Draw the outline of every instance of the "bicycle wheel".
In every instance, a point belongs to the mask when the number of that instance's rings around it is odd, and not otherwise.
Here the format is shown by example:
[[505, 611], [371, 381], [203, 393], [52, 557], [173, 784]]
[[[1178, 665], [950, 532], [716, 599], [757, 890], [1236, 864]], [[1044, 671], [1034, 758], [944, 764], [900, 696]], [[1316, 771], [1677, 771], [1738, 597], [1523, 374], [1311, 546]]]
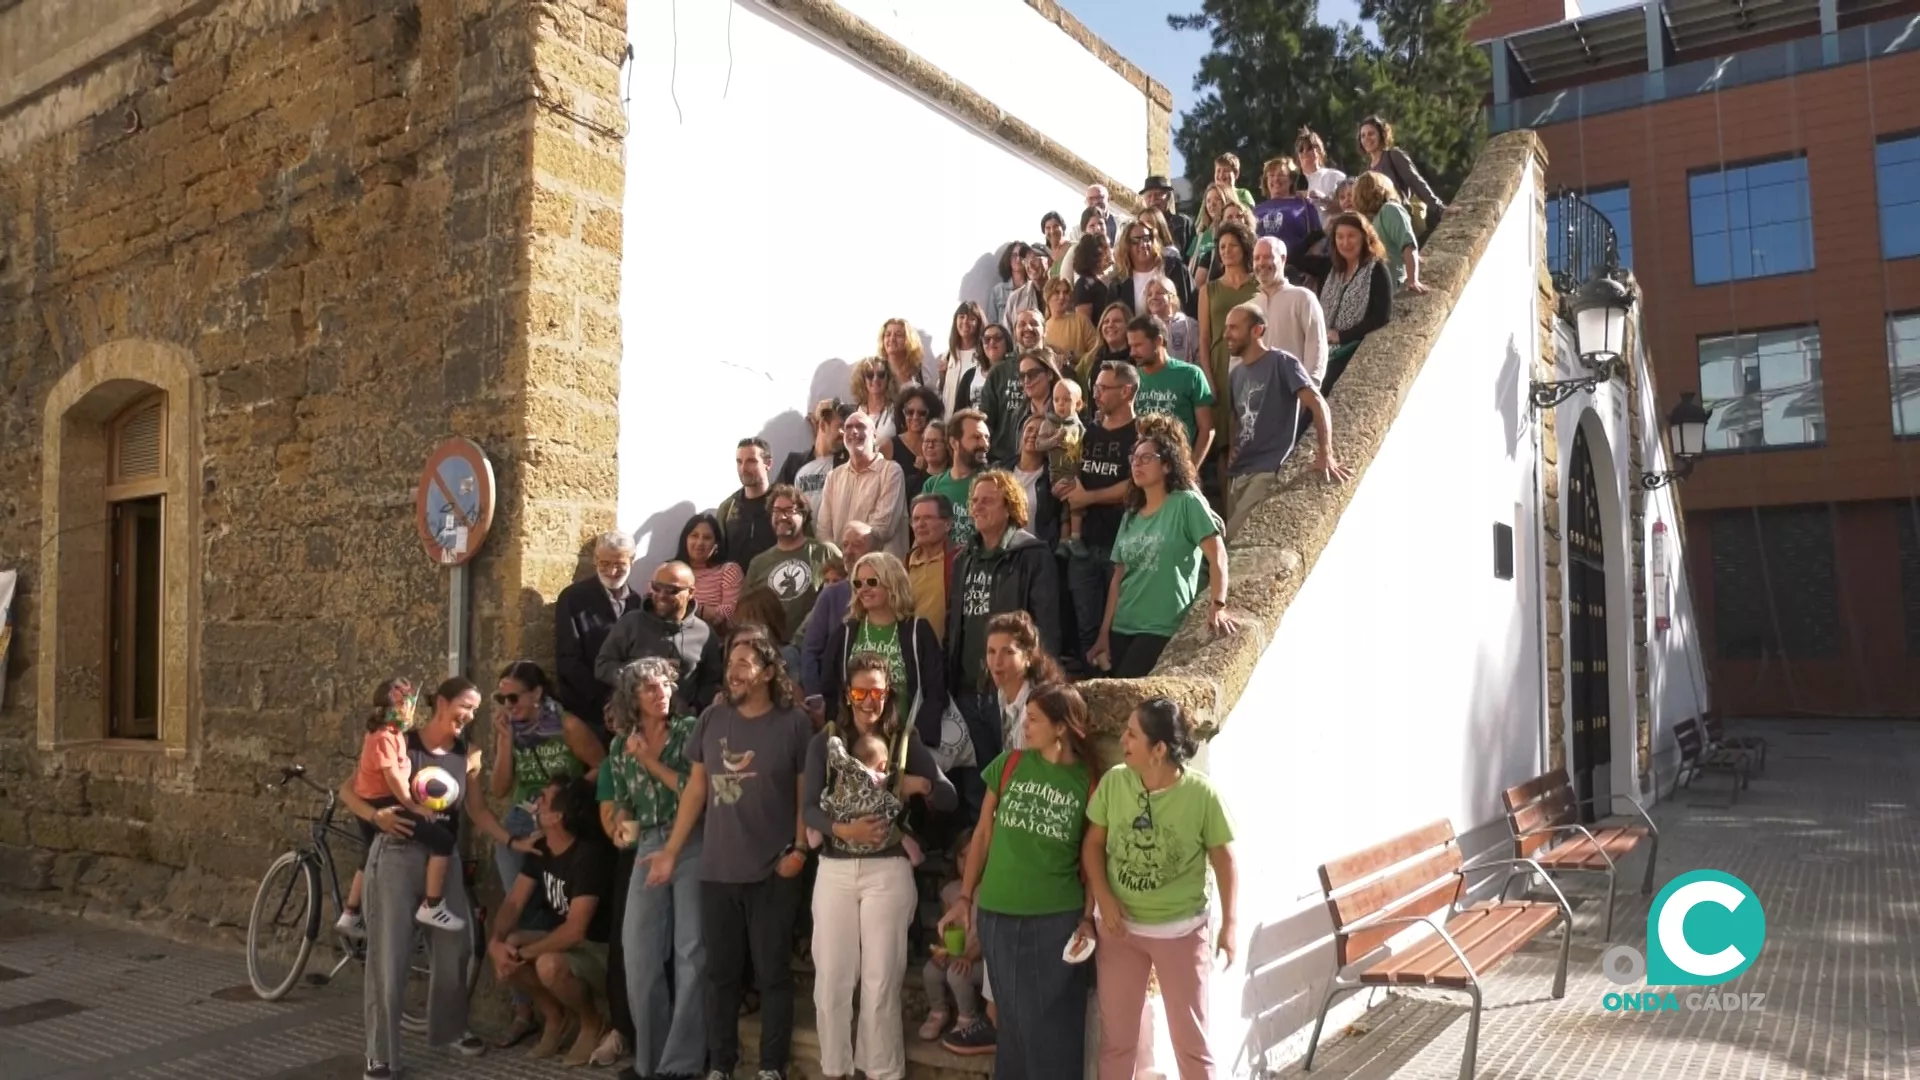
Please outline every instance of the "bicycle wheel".
[[[258, 997], [272, 1002], [285, 996], [302, 974], [313, 945], [318, 899], [317, 870], [299, 851], [289, 851], [278, 858], [263, 876], [253, 904], [248, 927], [247, 967], [250, 982]], [[283, 970], [277, 964], [288, 962]]]

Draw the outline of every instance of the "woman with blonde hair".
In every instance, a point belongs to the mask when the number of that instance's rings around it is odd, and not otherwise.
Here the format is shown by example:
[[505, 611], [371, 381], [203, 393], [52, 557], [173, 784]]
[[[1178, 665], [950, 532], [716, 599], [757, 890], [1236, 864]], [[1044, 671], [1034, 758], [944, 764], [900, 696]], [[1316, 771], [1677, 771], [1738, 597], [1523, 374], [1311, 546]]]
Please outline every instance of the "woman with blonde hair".
[[940, 746], [940, 724], [948, 703], [944, 651], [930, 623], [916, 615], [910, 579], [902, 562], [890, 553], [878, 552], [863, 556], [853, 564], [849, 575], [852, 593], [845, 621], [833, 631], [825, 659], [821, 692], [828, 704], [840, 701], [846, 685], [847, 660], [856, 652], [874, 652], [886, 658], [892, 678], [889, 684], [897, 691], [901, 721], [918, 731], [925, 746]]
[[1192, 279], [1183, 260], [1168, 248], [1170, 238], [1164, 216], [1159, 211], [1149, 209], [1121, 229], [1119, 261], [1122, 267], [1112, 287], [1113, 299], [1126, 305], [1130, 313], [1146, 313], [1146, 286], [1154, 277], [1164, 277], [1176, 287], [1180, 309], [1187, 310], [1194, 303]]
[[1214, 245], [1216, 240], [1215, 225], [1223, 221], [1226, 209], [1238, 201], [1232, 190], [1223, 184], [1212, 184], [1203, 193], [1201, 219], [1205, 224], [1196, 223], [1197, 227], [1191, 250], [1186, 254], [1190, 262], [1189, 270], [1199, 288], [1208, 278], [1207, 270], [1211, 263]]
[[873, 420], [876, 446], [889, 447], [898, 431], [893, 408], [900, 398], [904, 384], [897, 380], [892, 366], [881, 357], [868, 357], [853, 365], [850, 383], [850, 400]]
[[1063, 357], [1076, 358], [1098, 345], [1099, 339], [1090, 315], [1082, 312], [1076, 304], [1076, 291], [1074, 285], [1063, 279], [1054, 278], [1048, 281], [1044, 293], [1048, 313], [1045, 323], [1044, 344]]
[[909, 321], [896, 316], [884, 322], [879, 333], [877, 353], [886, 363], [895, 383], [900, 387], [915, 383], [935, 388], [939, 387], [938, 376], [932, 358], [928, 357], [918, 335]]
[[1392, 181], [1380, 172], [1370, 171], [1355, 179], [1352, 197], [1354, 209], [1370, 220], [1387, 254], [1387, 262], [1396, 290], [1419, 295], [1430, 291], [1420, 279], [1420, 255], [1413, 222]]
[[1132, 310], [1123, 302], [1116, 300], [1107, 305], [1101, 314], [1097, 326], [1100, 343], [1081, 355], [1075, 368], [1076, 378], [1084, 390], [1091, 387], [1094, 375], [1103, 363], [1111, 361], [1133, 363], [1127, 340], [1127, 325], [1132, 317]]

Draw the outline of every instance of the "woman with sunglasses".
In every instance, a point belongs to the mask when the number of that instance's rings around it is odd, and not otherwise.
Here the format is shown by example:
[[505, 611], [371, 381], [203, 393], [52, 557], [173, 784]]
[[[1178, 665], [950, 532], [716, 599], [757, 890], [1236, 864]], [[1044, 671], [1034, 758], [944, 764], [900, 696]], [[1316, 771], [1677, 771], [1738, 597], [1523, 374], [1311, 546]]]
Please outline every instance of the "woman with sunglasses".
[[1027, 284], [1026, 261], [1032, 250], [1031, 245], [1023, 241], [1014, 241], [1003, 247], [997, 260], [996, 269], [999, 280], [990, 291], [988, 301], [985, 307], [985, 315], [989, 324], [1003, 323], [1007, 303], [1013, 292]]
[[1056, 683], [1031, 692], [1022, 721], [1024, 746], [1001, 753], [984, 768], [985, 800], [966, 857], [961, 893], [939, 922], [941, 931], [962, 926], [970, 943], [978, 933], [999, 1024], [997, 1033], [983, 1022], [951, 1032], [942, 1044], [958, 1053], [995, 1053], [994, 1076], [1009, 1080], [1053, 1080], [1084, 1075], [1087, 969], [1064, 958], [1070, 944], [1093, 935], [1089, 896], [1080, 872], [1087, 807], [1098, 781], [1100, 765], [1089, 736], [1087, 705], [1076, 690]]
[[930, 423], [939, 422], [945, 415], [944, 405], [939, 395], [927, 387], [909, 386], [901, 395], [894, 409], [893, 420], [898, 433], [881, 446], [882, 453], [901, 467], [905, 493], [910, 497], [919, 493], [929, 474], [924, 449], [926, 432]]
[[1130, 463], [1132, 486], [1112, 551], [1113, 571], [1103, 623], [1087, 660], [1114, 678], [1137, 678], [1149, 675], [1200, 592], [1203, 557], [1212, 599], [1208, 624], [1216, 634], [1236, 633], [1239, 623], [1225, 611], [1228, 583], [1228, 558], [1220, 522], [1201, 495], [1183, 426], [1177, 418], [1165, 413], [1146, 413], [1137, 419], [1137, 437]]
[[[502, 824], [511, 841], [494, 845], [494, 860], [504, 888], [510, 892], [526, 857], [526, 846], [537, 831], [534, 807], [553, 778], [580, 776], [598, 768], [607, 751], [595, 729], [561, 707], [542, 668], [531, 661], [515, 661], [501, 672], [493, 698], [495, 709], [492, 720], [495, 742], [489, 791], [495, 799], [508, 799], [510, 808]], [[516, 990], [513, 996], [514, 1020], [497, 1046], [510, 1047], [537, 1031], [531, 1000]], [[523, 913], [521, 930], [549, 930], [558, 924], [550, 908], [533, 904]]]
[[1124, 271], [1116, 277], [1112, 298], [1126, 305], [1130, 313], [1145, 313], [1147, 309], [1147, 286], [1157, 278], [1164, 278], [1175, 288], [1179, 310], [1190, 310], [1197, 302], [1193, 295], [1193, 282], [1185, 262], [1174, 249], [1164, 246], [1167, 241], [1165, 218], [1158, 211], [1147, 210], [1135, 221], [1122, 228], [1120, 238], [1122, 249], [1119, 256]]
[[886, 658], [901, 717], [908, 728], [918, 730], [926, 747], [940, 746], [940, 723], [948, 703], [945, 657], [939, 637], [927, 620], [916, 616], [910, 577], [899, 558], [883, 552], [867, 554], [854, 563], [849, 577], [852, 592], [845, 621], [833, 631], [824, 663], [822, 695], [828, 703], [837, 701], [848, 684], [848, 668], [854, 653], [871, 652]]
[[[898, 655], [861, 649], [844, 659], [838, 674], [844, 685], [840, 718], [815, 735], [807, 751], [800, 806], [806, 824], [825, 838], [814, 888], [812, 950], [822, 1074], [850, 1079], [857, 1069], [872, 1080], [902, 1080], [906, 1066], [901, 1000], [908, 950], [908, 935], [919, 900], [899, 821], [861, 809], [874, 806], [882, 784], [900, 801], [920, 795], [938, 812], [957, 806], [956, 790], [937, 768], [931, 751], [902, 718]], [[867, 735], [879, 738], [889, 750], [884, 769], [874, 776], [848, 777], [839, 769], [829, 784], [829, 739], [851, 746]], [[855, 565], [856, 594], [847, 627], [880, 586], [872, 583], [878, 561], [890, 562], [910, 608], [904, 572], [890, 555], [869, 555]], [[860, 1003], [857, 1042], [853, 1037], [853, 1001], [857, 989]]]
[[987, 417], [990, 463], [1010, 468], [1019, 458], [1021, 428], [1030, 416], [1045, 416], [1051, 404], [1054, 383], [1061, 377], [1055, 352], [1042, 345], [1024, 349], [996, 368], [983, 398], [982, 411]]
[[878, 357], [868, 357], [856, 363], [851, 372], [850, 400], [857, 403], [857, 410], [866, 413], [873, 421], [876, 445], [888, 447], [897, 431], [893, 410], [895, 402], [901, 397], [902, 384], [896, 380], [892, 370], [886, 361]]
[[[1100, 1080], [1125, 1080], [1135, 1075], [1136, 1048], [1144, 1034], [1141, 1021], [1151, 976], [1157, 976], [1181, 1080], [1210, 1080], [1216, 1073], [1207, 1038], [1210, 971], [1217, 952], [1230, 968], [1236, 955], [1237, 869], [1232, 847], [1233, 825], [1223, 801], [1204, 775], [1189, 766], [1197, 748], [1188, 716], [1178, 703], [1156, 696], [1134, 709], [1121, 738], [1123, 764], [1105, 775], [1090, 803], [1082, 856], [1098, 916], [1097, 982], [1101, 1020]], [[1214, 930], [1207, 882], [1209, 866], [1218, 885], [1220, 916]]]

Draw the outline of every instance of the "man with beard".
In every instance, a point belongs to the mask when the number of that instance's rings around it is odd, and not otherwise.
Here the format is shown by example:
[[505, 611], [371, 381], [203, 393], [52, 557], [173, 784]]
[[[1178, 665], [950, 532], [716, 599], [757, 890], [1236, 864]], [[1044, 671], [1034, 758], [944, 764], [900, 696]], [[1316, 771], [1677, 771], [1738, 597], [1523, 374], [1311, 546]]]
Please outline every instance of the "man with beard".
[[693, 594], [694, 578], [691, 568], [674, 560], [657, 567], [650, 586], [650, 597], [636, 608], [630, 608], [614, 626], [597, 655], [594, 672], [607, 689], [616, 684], [619, 670], [631, 661], [646, 657], [660, 657], [676, 663], [679, 674], [675, 703], [682, 709], [703, 710], [719, 694], [724, 678], [724, 658], [719, 638], [698, 614]]
[[777, 485], [768, 492], [768, 505], [775, 536], [775, 544], [754, 559], [745, 576], [743, 592], [762, 586], [770, 588], [780, 599], [785, 612], [789, 643], [799, 641], [801, 630], [824, 584], [825, 567], [829, 560], [840, 556], [839, 550], [831, 543], [814, 539], [810, 534], [811, 508], [797, 489], [789, 485]]
[[1173, 201], [1173, 187], [1165, 176], [1156, 174], [1148, 177], [1141, 192], [1142, 199], [1148, 208], [1160, 211], [1166, 220], [1177, 250], [1183, 254], [1191, 250], [1194, 234], [1194, 223], [1192, 218], [1179, 212]]
[[741, 439], [736, 448], [736, 471], [742, 487], [722, 501], [716, 513], [721, 528], [720, 547], [744, 571], [756, 556], [773, 545], [774, 538], [765, 499], [770, 485], [771, 451], [766, 440], [756, 437]]
[[1302, 412], [1310, 414], [1319, 439], [1314, 469], [1325, 483], [1340, 483], [1352, 474], [1334, 456], [1328, 406], [1296, 356], [1269, 347], [1263, 339], [1265, 313], [1257, 301], [1248, 301], [1228, 311], [1223, 338], [1236, 362], [1230, 373], [1231, 398], [1236, 419], [1233, 445], [1229, 448], [1228, 541], [1236, 538], [1254, 508], [1276, 489], [1279, 472], [1296, 445]]
[[800, 816], [801, 781], [813, 729], [784, 670], [778, 644], [756, 626], [735, 631], [727, 644], [726, 701], [704, 712], [684, 748], [690, 770], [681, 791], [673, 830], [663, 849], [646, 857], [648, 887], [659, 888], [671, 881], [675, 863], [699, 826], [703, 831], [700, 874], [702, 931], [707, 952], [706, 1019], [709, 1067], [715, 1076], [731, 1077], [739, 1059], [739, 1015], [748, 972], [753, 972], [762, 993], [758, 1076], [777, 1080], [786, 1075], [791, 1049], [794, 991], [791, 965], [795, 922], [804, 892], [799, 877], [806, 865], [806, 830]]
[[795, 487], [806, 500], [811, 514], [817, 517], [826, 480], [832, 469], [845, 462], [847, 457], [842, 438], [842, 424], [855, 408], [830, 398], [819, 401], [807, 419], [814, 438], [812, 445], [807, 451], [797, 451], [789, 455], [782, 467], [778, 483]]
[[1289, 283], [1285, 275], [1287, 248], [1275, 237], [1263, 237], [1255, 243], [1253, 263], [1258, 289], [1256, 298], [1262, 306], [1266, 321], [1264, 339], [1269, 347], [1297, 357], [1316, 388], [1324, 377], [1328, 354], [1327, 330], [1323, 310], [1317, 295], [1312, 290]]
[[[1060, 647], [1058, 582], [1055, 557], [1026, 527], [1029, 520], [1025, 492], [1012, 473], [994, 469], [979, 475], [971, 489], [971, 514], [976, 532], [954, 561], [947, 612], [946, 651], [952, 696], [968, 727], [977, 762], [990, 762], [1001, 752], [1003, 739], [997, 698], [985, 665], [987, 626], [993, 615], [1025, 610], [1034, 621], [1044, 650], [1056, 655]], [[954, 771], [968, 825], [977, 817], [985, 794], [976, 769]]]
[[1169, 357], [1166, 350], [1167, 326], [1156, 315], [1142, 314], [1129, 322], [1127, 334], [1130, 353], [1138, 373], [1139, 387], [1135, 403], [1137, 413], [1164, 412], [1179, 420], [1185, 432], [1194, 462], [1205, 461], [1213, 442], [1212, 411], [1213, 395], [1204, 372], [1195, 365]]
[[985, 413], [976, 409], [965, 409], [952, 414], [946, 425], [952, 462], [949, 469], [926, 480], [923, 493], [946, 496], [954, 509], [951, 539], [956, 546], [964, 547], [973, 536], [974, 530], [968, 505], [973, 478], [989, 467], [989, 427]]
[[593, 553], [596, 574], [572, 583], [559, 594], [555, 604], [557, 679], [556, 696], [563, 708], [594, 728], [604, 741], [606, 737], [604, 711], [611, 690], [596, 675], [596, 659], [615, 625], [637, 601], [628, 584], [636, 545], [628, 535], [611, 530], [595, 538]]

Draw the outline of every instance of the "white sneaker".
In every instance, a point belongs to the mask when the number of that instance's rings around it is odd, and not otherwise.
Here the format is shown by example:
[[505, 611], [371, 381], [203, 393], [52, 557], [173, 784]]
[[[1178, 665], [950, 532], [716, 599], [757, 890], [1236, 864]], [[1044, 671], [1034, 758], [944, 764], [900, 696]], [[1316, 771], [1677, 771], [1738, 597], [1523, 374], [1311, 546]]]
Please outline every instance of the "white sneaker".
[[464, 919], [452, 913], [450, 909], [444, 902], [438, 905], [430, 905], [423, 901], [415, 915], [415, 921], [427, 927], [449, 931], [458, 931], [464, 929], [467, 925]]
[[366, 926], [363, 916], [358, 911], [343, 911], [334, 924], [334, 928], [337, 933], [355, 942], [364, 940], [366, 935]]

